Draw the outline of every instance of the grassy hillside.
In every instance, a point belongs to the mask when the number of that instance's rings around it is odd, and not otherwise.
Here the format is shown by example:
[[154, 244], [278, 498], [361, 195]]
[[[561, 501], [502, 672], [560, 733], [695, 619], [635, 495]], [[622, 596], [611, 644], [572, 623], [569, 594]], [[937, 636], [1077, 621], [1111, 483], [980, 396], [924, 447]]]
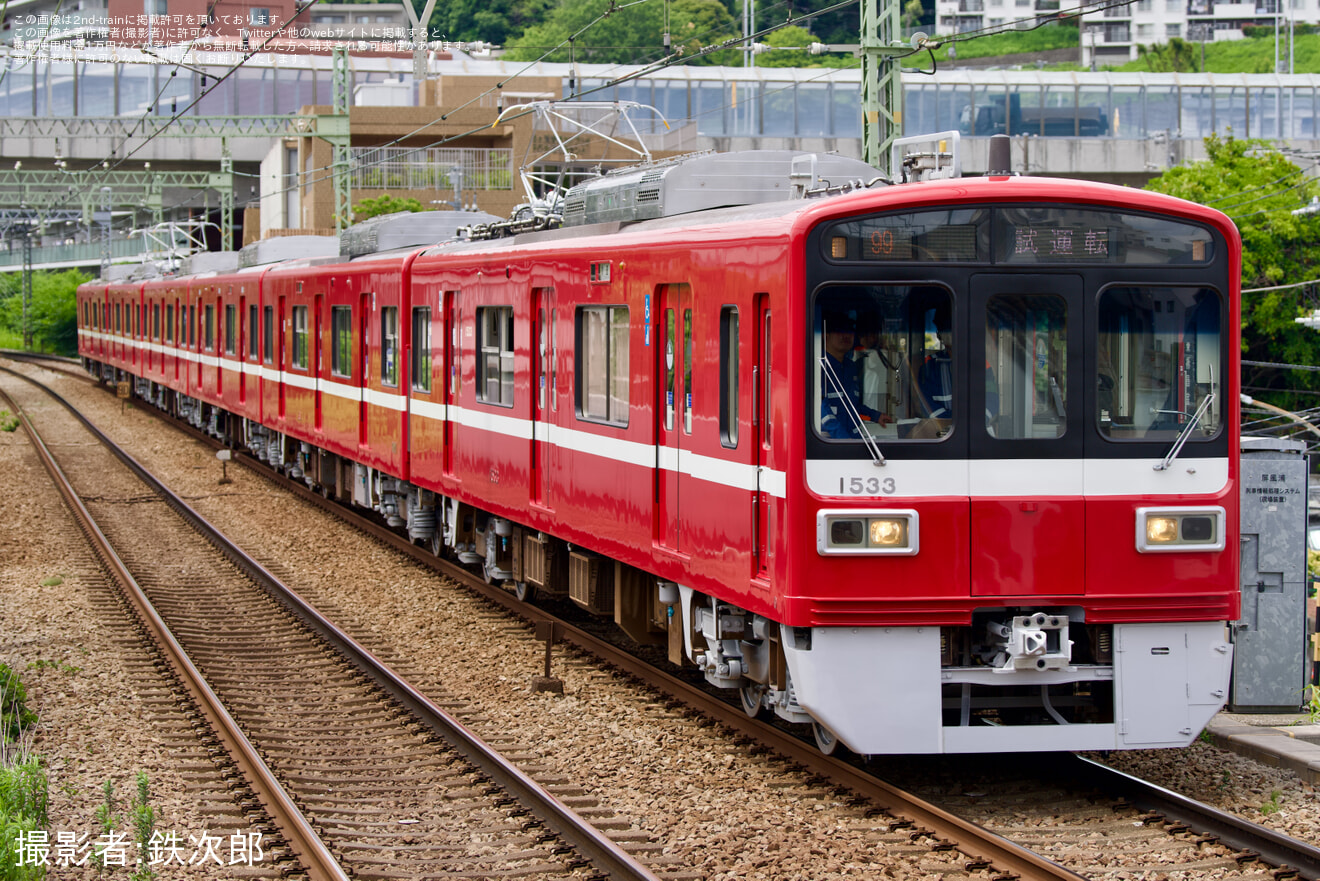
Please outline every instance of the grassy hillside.
[[1048, 50], [1078, 47], [1078, 30], [1075, 23], [1054, 23], [1030, 31], [1010, 31], [948, 44], [935, 51], [936, 59], [941, 62], [947, 61], [950, 47], [956, 45], [957, 59], [966, 59], [1037, 52]]
[[[1200, 42], [1178, 40], [1146, 46], [1146, 56], [1120, 66], [1106, 66], [1107, 70], [1140, 72], [1165, 71], [1227, 73], [1269, 73], [1275, 69], [1275, 44], [1273, 33], [1266, 34], [1237, 40], [1206, 43], [1202, 69]], [[1079, 32], [1074, 22], [1061, 22], [1028, 31], [1013, 31], [946, 44], [934, 53], [938, 62], [947, 63], [950, 46], [956, 46], [957, 60], [1020, 54], [1079, 47]], [[1295, 40], [1294, 55], [1294, 73], [1320, 73], [1320, 34], [1298, 33]], [[1081, 66], [1074, 63], [1048, 66], [1053, 70], [1079, 70]], [[1280, 49], [1282, 59], [1286, 64], [1287, 48], [1286, 33]], [[907, 64], [913, 65], [920, 56], [914, 56]]]
[[[1205, 45], [1205, 71], [1215, 73], [1273, 73], [1275, 61], [1275, 41], [1271, 34], [1267, 37], [1252, 37], [1234, 41], [1213, 42]], [[1320, 73], [1320, 34], [1297, 34], [1294, 52], [1294, 73]], [[1113, 69], [1123, 71], [1146, 71], [1154, 69], [1145, 59], [1138, 60]], [[1200, 70], [1200, 43], [1188, 43], [1193, 50], [1190, 60], [1193, 66], [1183, 68], [1188, 71]], [[1279, 51], [1285, 64], [1287, 53], [1286, 35]]]

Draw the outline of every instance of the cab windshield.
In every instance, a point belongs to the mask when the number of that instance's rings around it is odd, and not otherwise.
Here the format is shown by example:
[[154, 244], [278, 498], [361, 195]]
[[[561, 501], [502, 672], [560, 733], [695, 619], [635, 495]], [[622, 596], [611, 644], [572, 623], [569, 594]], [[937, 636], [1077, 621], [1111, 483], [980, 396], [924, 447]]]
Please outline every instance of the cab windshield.
[[854, 445], [880, 451], [909, 444], [907, 457], [921, 459], [951, 457], [1033, 459], [1165, 455], [1172, 444], [1223, 443], [1230, 262], [1224, 241], [1207, 227], [1176, 218], [1060, 204], [965, 206], [852, 217], [821, 225], [809, 276], [808, 419], [818, 454], [849, 459]]
[[1223, 395], [1221, 387], [1220, 342], [1221, 301], [1218, 294], [1206, 288], [1153, 287], [1110, 287], [1100, 296], [1097, 377], [1097, 424], [1102, 435], [1115, 439], [1174, 440], [1210, 393], [1216, 396], [1194, 430], [1204, 437], [1216, 434], [1222, 421]]
[[953, 387], [955, 341], [952, 329], [952, 294], [945, 288], [933, 285], [886, 284], [828, 287], [816, 299], [814, 328], [815, 400], [820, 403], [814, 410], [816, 432], [826, 439], [857, 440], [863, 431], [875, 438], [937, 440], [950, 433], [959, 404]]

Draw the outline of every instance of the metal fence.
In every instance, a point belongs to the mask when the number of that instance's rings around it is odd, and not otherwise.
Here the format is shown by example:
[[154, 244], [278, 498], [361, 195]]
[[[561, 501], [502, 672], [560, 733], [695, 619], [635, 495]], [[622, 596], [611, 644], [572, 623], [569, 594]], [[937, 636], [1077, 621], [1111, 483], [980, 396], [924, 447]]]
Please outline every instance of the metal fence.
[[380, 147], [380, 148], [351, 148], [351, 186], [356, 189], [447, 190], [509, 190], [513, 188], [511, 149], [424, 148]]
[[[99, 264], [103, 254], [101, 242], [44, 246], [34, 246], [32, 250], [32, 262], [34, 267], [40, 269], [52, 269], [93, 266]], [[111, 241], [111, 259], [116, 260], [136, 257], [143, 252], [144, 246], [140, 235], [127, 239], [117, 239]], [[21, 270], [23, 265], [23, 250], [20, 243], [8, 249], [0, 242], [0, 271]]]

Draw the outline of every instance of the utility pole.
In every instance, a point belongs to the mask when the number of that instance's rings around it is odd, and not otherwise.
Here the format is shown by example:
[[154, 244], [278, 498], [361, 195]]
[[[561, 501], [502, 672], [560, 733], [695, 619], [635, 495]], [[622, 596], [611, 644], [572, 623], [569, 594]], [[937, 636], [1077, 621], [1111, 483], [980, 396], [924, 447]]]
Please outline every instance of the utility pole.
[[322, 116], [317, 119], [317, 134], [332, 146], [332, 172], [335, 206], [335, 218], [336, 232], [341, 231], [351, 223], [350, 143], [349, 101], [348, 88], [349, 76], [347, 47], [337, 45], [332, 51], [332, 79], [333, 113], [328, 116]]
[[743, 24], [744, 46], [744, 67], [751, 67], [755, 65], [752, 41], [752, 36], [755, 32], [754, 0], [743, 0]]
[[112, 188], [104, 185], [101, 189], [102, 201], [100, 219], [102, 226], [102, 252], [100, 270], [100, 278], [104, 281], [108, 281], [112, 256], [111, 247], [111, 198]]
[[22, 303], [22, 324], [23, 346], [25, 351], [30, 351], [32, 347], [32, 332], [30, 314], [32, 295], [32, 281], [33, 261], [31, 236], [32, 228], [29, 220], [24, 220], [20, 227], [23, 238]]
[[863, 134], [863, 160], [892, 177], [896, 169], [890, 168], [892, 142], [901, 135], [903, 95], [899, 67], [895, 55], [908, 53], [910, 49], [900, 38], [900, 0], [861, 0], [861, 39]]

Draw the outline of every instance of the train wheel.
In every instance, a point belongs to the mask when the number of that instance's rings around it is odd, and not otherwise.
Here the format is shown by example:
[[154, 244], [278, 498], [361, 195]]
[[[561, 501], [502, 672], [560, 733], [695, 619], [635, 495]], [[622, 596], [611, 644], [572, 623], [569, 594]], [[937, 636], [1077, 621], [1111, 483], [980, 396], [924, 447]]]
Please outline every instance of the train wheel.
[[819, 723], [812, 721], [812, 729], [816, 744], [821, 753], [827, 756], [834, 754], [839, 745], [838, 739], [833, 733]]
[[748, 717], [755, 718], [760, 714], [762, 707], [762, 699], [766, 690], [766, 685], [758, 683], [753, 683], [740, 687], [741, 706]]
[[535, 596], [535, 587], [532, 583], [525, 581], [515, 581], [514, 596], [521, 602], [529, 602], [533, 600]]

